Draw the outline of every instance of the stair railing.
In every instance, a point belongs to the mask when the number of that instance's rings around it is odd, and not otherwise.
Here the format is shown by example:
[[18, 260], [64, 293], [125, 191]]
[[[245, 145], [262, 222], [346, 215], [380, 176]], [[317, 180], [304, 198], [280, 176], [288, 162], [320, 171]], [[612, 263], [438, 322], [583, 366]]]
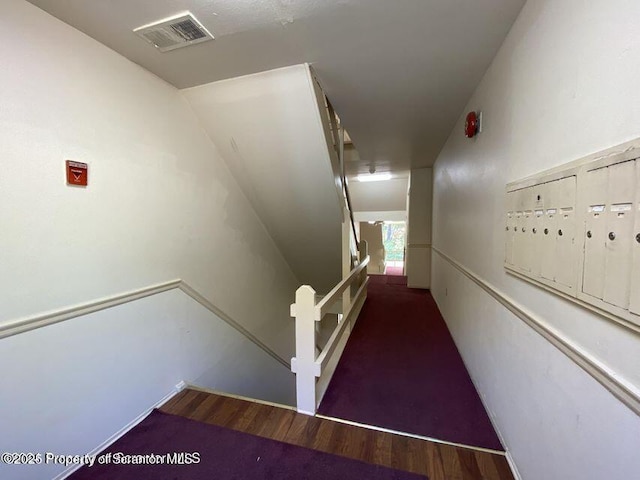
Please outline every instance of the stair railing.
[[353, 211], [351, 198], [348, 185], [344, 155], [345, 148], [344, 139], [345, 129], [338, 121], [334, 110], [328, 99], [326, 99], [327, 106], [330, 118], [332, 132], [335, 132], [334, 136], [335, 146], [339, 161], [340, 177], [340, 182], [342, 186], [342, 193], [350, 218], [354, 241], [357, 249], [359, 248], [359, 243]]
[[[297, 411], [303, 414], [314, 415], [327, 388], [338, 361], [345, 347], [349, 336], [367, 296], [368, 279], [366, 270], [369, 260], [366, 241], [360, 241], [360, 263], [352, 271], [325, 296], [318, 302], [315, 291], [310, 285], [303, 285], [296, 292], [296, 301], [291, 306], [291, 315], [295, 318], [296, 355], [291, 362], [291, 371], [296, 374]], [[349, 305], [343, 308], [342, 314], [338, 316], [337, 325], [323, 349], [318, 354], [316, 347], [316, 323], [322, 321], [323, 318], [342, 297], [345, 291], [357, 288], [355, 295], [349, 295], [350, 299]]]

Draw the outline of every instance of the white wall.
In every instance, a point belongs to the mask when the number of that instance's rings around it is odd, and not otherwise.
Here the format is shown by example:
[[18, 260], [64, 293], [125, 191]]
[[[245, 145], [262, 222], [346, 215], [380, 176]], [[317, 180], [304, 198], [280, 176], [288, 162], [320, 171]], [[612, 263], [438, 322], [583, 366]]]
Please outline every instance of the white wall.
[[383, 211], [361, 212], [354, 212], [354, 219], [357, 225], [360, 222], [377, 221], [400, 222], [404, 221], [405, 223], [407, 220], [407, 213], [405, 209], [401, 211]]
[[[640, 44], [637, 33], [640, 22], [640, 3], [633, 1], [587, 2], [575, 0], [529, 0], [493, 63], [466, 108], [483, 110], [483, 134], [471, 141], [463, 136], [464, 115], [460, 118], [435, 166], [434, 221], [434, 246], [536, 314], [570, 342], [610, 368], [619, 379], [640, 388], [639, 336], [556, 296], [506, 274], [503, 269], [504, 249], [504, 184], [640, 136], [636, 119], [640, 98], [637, 82], [640, 74]], [[640, 419], [611, 395], [608, 391], [434, 252], [433, 292], [467, 365], [525, 480], [632, 478], [640, 471]]]
[[342, 209], [336, 188], [329, 154], [308, 65], [296, 65], [288, 67], [207, 84], [182, 91], [210, 137], [219, 148], [228, 165], [300, 282], [311, 285], [319, 292], [327, 292], [341, 280], [341, 243]]
[[429, 288], [431, 284], [431, 255], [432, 233], [432, 214], [433, 172], [432, 168], [421, 168], [411, 170], [411, 175], [408, 202], [407, 242], [406, 261], [407, 285], [412, 288]]
[[378, 223], [372, 225], [367, 222], [361, 222], [358, 226], [359, 240], [367, 242], [367, 248], [370, 261], [367, 267], [367, 274], [384, 274], [385, 270], [385, 257], [386, 253], [383, 241], [383, 237], [382, 224]]
[[[284, 357], [291, 358], [293, 351], [293, 324], [288, 311], [298, 282], [182, 95], [174, 88], [110, 50], [22, 0], [4, 0], [0, 7], [0, 106], [0, 143], [2, 147], [0, 185], [0, 319], [2, 323], [180, 277]], [[148, 344], [140, 332], [164, 327], [167, 320], [158, 307], [144, 309], [136, 302], [126, 316], [132, 322], [123, 322], [119, 309], [101, 313], [99, 330], [122, 324], [117, 335], [110, 333], [98, 355], [82, 346], [94, 333], [80, 334], [85, 319], [0, 341], [2, 363], [29, 374], [2, 387], [16, 394], [9, 407], [26, 400], [22, 411], [0, 405], [2, 419], [34, 417], [21, 431], [2, 430], [2, 439], [22, 438], [17, 450], [42, 437], [52, 449], [63, 436], [57, 428], [64, 424], [75, 436], [73, 444], [93, 448], [92, 419], [96, 412], [105, 413], [100, 432], [118, 429], [124, 419], [139, 415], [141, 405], [151, 405], [185, 375], [217, 381], [205, 372], [215, 368], [217, 346], [232, 342], [232, 333], [224, 333], [190, 355], [188, 341], [174, 346], [190, 359], [190, 368], [176, 368], [175, 375], [163, 375], [164, 362], [154, 366], [168, 339]], [[138, 358], [150, 359], [124, 389], [114, 377], [105, 377], [108, 398], [84, 388], [86, 375], [74, 376], [74, 366], [78, 372], [100, 371], [106, 364], [125, 375], [127, 356], [120, 353], [134, 347], [142, 350]], [[90, 163], [88, 189], [65, 187], [64, 159]], [[56, 391], [71, 387], [66, 398], [85, 406], [71, 414]], [[29, 407], [25, 395], [36, 395], [46, 407], [39, 410]], [[149, 388], [144, 381], [144, 372], [160, 379]], [[190, 328], [186, 318], [181, 325], [198, 337], [202, 327]], [[108, 339], [122, 343], [122, 349], [109, 349]], [[273, 379], [261, 378], [266, 393]], [[71, 351], [70, 338], [84, 355]], [[232, 369], [220, 369], [220, 374], [234, 376]], [[152, 303], [162, 304], [159, 296], [148, 299]]]
[[387, 211], [400, 211], [406, 209], [407, 194], [409, 181], [408, 177], [406, 178], [394, 178], [388, 181], [370, 182], [360, 182], [354, 179], [349, 179], [349, 188], [354, 212]]
[[[3, 373], [3, 387], [0, 391], [0, 451], [47, 452], [72, 455], [89, 453], [170, 393], [179, 381], [251, 397], [291, 404], [295, 401], [293, 374], [242, 335], [179, 290], [167, 292], [103, 311], [3, 339], [0, 345], [0, 365], [9, 366]], [[0, 464], [0, 477], [4, 479], [21, 479], [52, 478], [65, 469], [61, 465], [11, 466]]]

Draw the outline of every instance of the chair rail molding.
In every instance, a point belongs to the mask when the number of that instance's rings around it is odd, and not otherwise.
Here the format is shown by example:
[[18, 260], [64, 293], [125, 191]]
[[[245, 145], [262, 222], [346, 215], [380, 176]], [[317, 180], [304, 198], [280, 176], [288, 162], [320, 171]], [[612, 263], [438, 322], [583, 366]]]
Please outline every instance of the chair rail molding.
[[234, 319], [181, 279], [175, 279], [169, 281], [94, 300], [84, 303], [51, 311], [4, 323], [0, 325], [0, 339], [23, 333], [103, 310], [175, 289], [179, 289], [251, 341], [284, 367], [290, 370], [292, 365], [279, 355]]
[[640, 416], [640, 391], [633, 385], [622, 378], [618, 374], [549, 325], [545, 321], [512, 298], [453, 259], [434, 246], [432, 250], [476, 284], [516, 316], [541, 335], [597, 381], [636, 414]]

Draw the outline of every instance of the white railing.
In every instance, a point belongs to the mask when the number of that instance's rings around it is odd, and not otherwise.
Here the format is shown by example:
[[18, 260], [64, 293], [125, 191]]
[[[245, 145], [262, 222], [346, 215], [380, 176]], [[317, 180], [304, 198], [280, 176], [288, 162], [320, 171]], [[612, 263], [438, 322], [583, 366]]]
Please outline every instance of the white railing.
[[[361, 241], [360, 246], [360, 263], [337, 285], [318, 302], [316, 292], [311, 286], [303, 285], [296, 292], [296, 301], [291, 306], [291, 316], [295, 317], [296, 355], [291, 362], [291, 371], [296, 374], [297, 412], [314, 415], [330, 381], [331, 377], [366, 298], [368, 280], [366, 269], [369, 259], [366, 241]], [[327, 313], [331, 313], [334, 306], [341, 299], [349, 299], [348, 303], [344, 301], [342, 314], [338, 316], [338, 322], [328, 341], [321, 351], [317, 353], [316, 342], [317, 325]], [[352, 287], [358, 289], [354, 295], [350, 295]]]

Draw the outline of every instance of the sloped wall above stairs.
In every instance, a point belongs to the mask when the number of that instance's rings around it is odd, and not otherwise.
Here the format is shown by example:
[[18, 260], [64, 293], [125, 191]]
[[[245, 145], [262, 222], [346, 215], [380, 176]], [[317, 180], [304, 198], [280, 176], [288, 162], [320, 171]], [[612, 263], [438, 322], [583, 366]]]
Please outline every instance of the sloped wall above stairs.
[[232, 172], [300, 282], [310, 284], [319, 292], [326, 292], [340, 279], [341, 257], [341, 209], [322, 123], [308, 65], [299, 65], [217, 82], [181, 91], [192, 106], [206, 131], [219, 150]]

